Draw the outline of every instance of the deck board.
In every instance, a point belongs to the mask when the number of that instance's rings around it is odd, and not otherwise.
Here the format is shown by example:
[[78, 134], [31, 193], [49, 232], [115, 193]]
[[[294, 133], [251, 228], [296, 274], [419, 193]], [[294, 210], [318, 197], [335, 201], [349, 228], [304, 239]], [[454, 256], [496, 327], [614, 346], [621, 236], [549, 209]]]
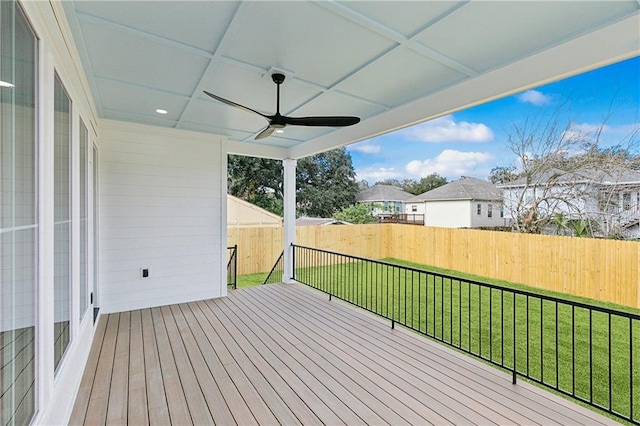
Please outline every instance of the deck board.
[[311, 424], [570, 424], [616, 424], [609, 419], [526, 383], [511, 384], [510, 375], [403, 329], [391, 329], [388, 322], [302, 286], [278, 284], [231, 291], [229, 297], [109, 315], [101, 318], [71, 420], [73, 424], [103, 424], [107, 422], [137, 424]]
[[144, 373], [147, 402], [147, 412], [149, 423], [154, 424], [170, 424], [170, 419], [169, 410], [164, 389], [164, 385], [154, 326], [150, 308], [141, 311], [141, 324], [142, 328], [144, 360]]
[[188, 424], [192, 423], [192, 418], [188, 407], [187, 402], [169, 338], [160, 308], [154, 308], [151, 310], [156, 336], [156, 341], [161, 368], [162, 380], [164, 387], [168, 410], [172, 424]]
[[141, 311], [131, 312], [130, 323], [130, 350], [128, 390], [128, 420], [129, 424], [149, 424], [148, 413], [147, 391], [145, 377], [145, 368], [144, 349]]

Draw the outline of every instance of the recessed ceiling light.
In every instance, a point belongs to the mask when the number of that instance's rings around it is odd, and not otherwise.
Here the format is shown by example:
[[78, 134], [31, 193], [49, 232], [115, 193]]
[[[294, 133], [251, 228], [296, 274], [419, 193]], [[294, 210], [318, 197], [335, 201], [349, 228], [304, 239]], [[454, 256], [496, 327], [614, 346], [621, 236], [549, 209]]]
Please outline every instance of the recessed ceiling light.
[[0, 87], [8, 87], [10, 88], [15, 87], [14, 84], [4, 81], [0, 80]]
[[279, 129], [275, 130], [275, 133], [284, 133], [284, 130], [282, 129]]
[[155, 111], [159, 114], [168, 114], [168, 111], [163, 109], [156, 109]]

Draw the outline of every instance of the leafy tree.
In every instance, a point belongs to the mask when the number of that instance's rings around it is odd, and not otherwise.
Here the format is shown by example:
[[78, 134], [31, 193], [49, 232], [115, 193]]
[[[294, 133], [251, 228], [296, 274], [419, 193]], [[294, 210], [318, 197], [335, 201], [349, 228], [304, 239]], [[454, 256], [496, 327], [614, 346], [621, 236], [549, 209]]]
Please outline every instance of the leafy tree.
[[518, 174], [514, 166], [495, 166], [490, 172], [488, 179], [491, 183], [498, 185], [499, 184], [504, 184], [512, 181], [518, 178]]
[[418, 181], [414, 179], [410, 179], [406, 178], [402, 180], [395, 178], [391, 178], [376, 182], [375, 184], [395, 186], [400, 188], [404, 191], [415, 195], [419, 195], [443, 185], [447, 183], [447, 179], [436, 173], [433, 173], [423, 178]]
[[[350, 156], [344, 147], [298, 160], [296, 182], [297, 190], [298, 213], [306, 216], [331, 217], [333, 212], [354, 203], [356, 194], [359, 190]], [[283, 170], [282, 161], [258, 158], [230, 155], [228, 162], [228, 189], [229, 193], [279, 215], [283, 214]]]
[[368, 189], [370, 186], [368, 182], [369, 181], [363, 180], [357, 182], [358, 186], [358, 190], [361, 191]]
[[[382, 185], [395, 186], [401, 188], [403, 188], [403, 183], [405, 182], [401, 180], [396, 178], [388, 178], [381, 181], [377, 181], [374, 185]], [[405, 179], [405, 181], [410, 181], [410, 179]]]
[[331, 217], [334, 212], [355, 203], [355, 197], [359, 190], [350, 154], [343, 147], [298, 160], [297, 168], [297, 193], [298, 211], [301, 215], [316, 217]]
[[414, 181], [414, 183], [406, 187], [405, 191], [415, 195], [419, 195], [426, 192], [434, 189], [444, 185], [447, 183], [447, 179], [441, 176], [437, 173], [433, 173], [421, 179], [418, 181]]
[[372, 223], [376, 221], [376, 220], [371, 213], [371, 206], [364, 204], [360, 203], [356, 203], [346, 207], [340, 210], [335, 212], [333, 216], [336, 219], [356, 224], [361, 224]]
[[228, 192], [233, 195], [265, 209], [282, 216], [283, 208], [283, 176], [282, 161], [267, 159], [234, 155], [229, 155], [228, 162]]

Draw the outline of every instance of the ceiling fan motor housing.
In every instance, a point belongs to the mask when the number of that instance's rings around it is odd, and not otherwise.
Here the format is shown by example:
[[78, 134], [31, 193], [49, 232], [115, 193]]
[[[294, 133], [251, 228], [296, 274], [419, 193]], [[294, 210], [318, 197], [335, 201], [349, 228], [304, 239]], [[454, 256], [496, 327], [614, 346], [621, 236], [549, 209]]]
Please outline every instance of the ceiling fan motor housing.
[[285, 79], [285, 75], [280, 73], [275, 73], [273, 74], [272, 75], [272, 79], [275, 84], [279, 85], [283, 83]]

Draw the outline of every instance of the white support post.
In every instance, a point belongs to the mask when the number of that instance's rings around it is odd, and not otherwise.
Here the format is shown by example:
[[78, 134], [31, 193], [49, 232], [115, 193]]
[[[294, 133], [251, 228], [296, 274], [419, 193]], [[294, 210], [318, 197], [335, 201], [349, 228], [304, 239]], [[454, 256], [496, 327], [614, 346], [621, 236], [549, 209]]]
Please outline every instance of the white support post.
[[296, 170], [297, 160], [293, 159], [283, 159], [284, 179], [284, 235], [283, 278], [283, 283], [293, 283], [293, 250], [291, 245], [295, 243], [296, 200]]

